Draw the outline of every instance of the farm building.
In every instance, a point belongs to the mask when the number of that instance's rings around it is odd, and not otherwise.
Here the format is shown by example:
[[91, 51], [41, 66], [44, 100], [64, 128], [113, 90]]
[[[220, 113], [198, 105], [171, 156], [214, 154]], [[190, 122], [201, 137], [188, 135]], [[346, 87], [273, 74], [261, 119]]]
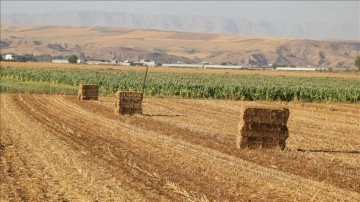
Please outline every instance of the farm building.
[[82, 59], [77, 59], [77, 63], [85, 63], [86, 62], [85, 59], [81, 58]]
[[203, 68], [203, 65], [201, 64], [162, 64], [162, 67], [174, 67], [189, 68]]
[[86, 64], [94, 65], [105, 64], [110, 64], [108, 62], [96, 61], [86, 61]]
[[54, 63], [68, 63], [70, 62], [66, 59], [55, 59], [51, 61]]
[[140, 62], [141, 63], [145, 66], [149, 66], [152, 67], [156, 66], [156, 63], [153, 61], [141, 59]]
[[120, 63], [121, 65], [130, 66], [148, 66], [152, 67], [156, 66], [156, 63], [153, 61], [141, 59], [141, 60], [137, 62], [126, 60], [124, 62]]
[[320, 68], [304, 67], [277, 67], [276, 70], [283, 71], [327, 71], [327, 68]]
[[15, 55], [11, 54], [6, 54], [4, 58], [6, 60], [14, 60], [15, 59]]
[[243, 69], [247, 68], [246, 66], [230, 65], [204, 65], [204, 68], [209, 69]]
[[244, 66], [226, 65], [212, 65], [201, 63], [203, 64], [162, 64], [162, 67], [173, 67], [196, 68], [214, 69], [243, 69], [247, 68]]

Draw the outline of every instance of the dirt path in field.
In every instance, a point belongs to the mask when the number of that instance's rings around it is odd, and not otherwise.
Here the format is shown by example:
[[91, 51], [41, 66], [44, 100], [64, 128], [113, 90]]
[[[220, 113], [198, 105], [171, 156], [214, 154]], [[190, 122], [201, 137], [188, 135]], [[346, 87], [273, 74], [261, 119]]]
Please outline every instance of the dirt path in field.
[[143, 104], [144, 115], [126, 116], [116, 116], [113, 112], [113, 98], [102, 97], [99, 101], [78, 101], [75, 96], [21, 95], [1, 94], [0, 183], [0, 200], [29, 201], [39, 200], [84, 201], [156, 201], [217, 200], [224, 201], [273, 200], [332, 200], [337, 199], [355, 201], [360, 199], [360, 152], [360, 139], [356, 138], [360, 132], [360, 105], [255, 102], [255, 105], [276, 105], [289, 107], [291, 115], [288, 125], [290, 132], [286, 151], [235, 150], [235, 139], [239, 117], [240, 105], [249, 103], [230, 101], [170, 99], [171, 98], [145, 98]]

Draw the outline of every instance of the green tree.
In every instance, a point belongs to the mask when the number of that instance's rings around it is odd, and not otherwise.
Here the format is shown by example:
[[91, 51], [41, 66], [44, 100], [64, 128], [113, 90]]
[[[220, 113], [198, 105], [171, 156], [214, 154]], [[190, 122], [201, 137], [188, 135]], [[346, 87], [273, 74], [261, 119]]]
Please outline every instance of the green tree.
[[272, 63], [272, 68], [275, 70], [278, 66], [275, 62], [273, 65]]
[[70, 55], [68, 59], [69, 63], [77, 63], [78, 57], [75, 55]]
[[35, 61], [37, 60], [35, 59], [34, 55], [30, 54], [26, 54], [24, 55], [18, 55], [15, 59], [15, 61], [20, 62]]
[[355, 64], [358, 69], [359, 72], [360, 70], [360, 56], [357, 56], [355, 60]]

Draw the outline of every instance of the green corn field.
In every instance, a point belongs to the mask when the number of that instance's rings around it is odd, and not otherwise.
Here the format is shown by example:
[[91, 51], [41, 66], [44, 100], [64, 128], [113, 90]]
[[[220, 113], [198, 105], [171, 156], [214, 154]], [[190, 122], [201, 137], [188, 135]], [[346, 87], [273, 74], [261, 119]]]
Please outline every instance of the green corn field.
[[[173, 96], [187, 98], [221, 99], [244, 100], [298, 101], [311, 102], [360, 102], [360, 79], [350, 78], [320, 77], [296, 77], [256, 75], [204, 74], [150, 72], [148, 75], [144, 95], [153, 96]], [[73, 90], [81, 83], [98, 84], [103, 95], [110, 95], [118, 90], [127, 91], [141, 91], [144, 77], [144, 73], [130, 70], [99, 70], [77, 69], [55, 69], [15, 68], [9, 68], [1, 67], [0, 72], [2, 79], [9, 78], [24, 82], [45, 82], [50, 84], [71, 86]], [[16, 92], [16, 89], [0, 85], [1, 92]], [[76, 89], [68, 92], [68, 94], [77, 94]]]

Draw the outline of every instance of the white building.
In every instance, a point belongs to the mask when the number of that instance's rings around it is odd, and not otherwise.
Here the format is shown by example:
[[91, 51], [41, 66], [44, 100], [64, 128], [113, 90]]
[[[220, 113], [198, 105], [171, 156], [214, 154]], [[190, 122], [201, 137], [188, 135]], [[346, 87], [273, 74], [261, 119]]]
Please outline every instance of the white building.
[[156, 63], [153, 61], [151, 61], [142, 59], [141, 58], [140, 63], [143, 63], [144, 66], [148, 66], [152, 67], [156, 66]]
[[127, 60], [124, 61], [119, 63], [121, 65], [126, 66], [130, 66], [131, 65], [131, 61]]
[[281, 71], [320, 71], [316, 68], [306, 67], [276, 67], [276, 70]]
[[77, 59], [77, 63], [85, 63], [85, 59], [79, 58], [81, 59]]
[[4, 58], [6, 60], [14, 60], [15, 58], [15, 56], [11, 54], [6, 54]]
[[245, 66], [231, 65], [204, 65], [204, 68], [207, 69], [242, 69], [246, 68]]
[[201, 64], [162, 64], [162, 67], [171, 67], [186, 68], [203, 68], [203, 65]]
[[[68, 59], [55, 59], [51, 61], [54, 63], [69, 63]], [[85, 60], [81, 59], [77, 59], [77, 63], [79, 64], [80, 63], [85, 63]]]
[[54, 63], [68, 63], [70, 62], [66, 59], [55, 59], [51, 61]]

